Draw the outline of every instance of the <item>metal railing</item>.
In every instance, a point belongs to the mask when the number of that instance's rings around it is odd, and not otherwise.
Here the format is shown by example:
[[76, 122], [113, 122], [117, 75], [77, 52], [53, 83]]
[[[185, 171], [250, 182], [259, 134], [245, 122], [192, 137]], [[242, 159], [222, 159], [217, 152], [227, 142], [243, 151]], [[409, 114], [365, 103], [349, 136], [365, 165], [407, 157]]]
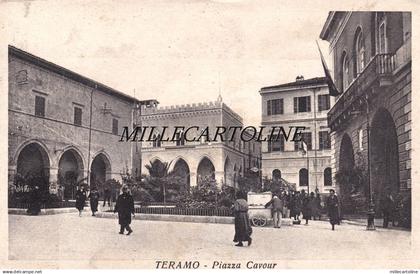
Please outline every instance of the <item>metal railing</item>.
[[227, 217], [232, 216], [232, 210], [225, 208], [180, 208], [174, 207], [176, 208], [170, 207], [171, 208], [165, 207], [142, 207], [138, 208], [134, 208], [136, 213], [147, 214], [157, 214], [176, 215], [199, 216], [216, 216]]
[[353, 81], [347, 88], [333, 107], [330, 111], [328, 117], [328, 121], [329, 125], [341, 115], [344, 110], [357, 98], [375, 81], [380, 77], [391, 76], [396, 67], [396, 54], [392, 53], [388, 53], [384, 54], [378, 54], [374, 56], [363, 70]]

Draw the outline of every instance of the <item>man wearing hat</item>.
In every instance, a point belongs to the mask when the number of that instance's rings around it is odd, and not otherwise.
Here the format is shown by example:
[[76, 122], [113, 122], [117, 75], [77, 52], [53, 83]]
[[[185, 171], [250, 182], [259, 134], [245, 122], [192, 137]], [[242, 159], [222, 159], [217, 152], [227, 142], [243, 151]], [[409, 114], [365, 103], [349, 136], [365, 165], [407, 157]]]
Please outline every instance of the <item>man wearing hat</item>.
[[134, 231], [130, 228], [131, 218], [131, 214], [135, 217], [134, 205], [134, 201], [132, 196], [129, 192], [128, 194], [128, 188], [125, 184], [122, 188], [122, 194], [119, 195], [117, 199], [116, 205], [114, 211], [114, 213], [118, 212], [119, 222], [120, 226], [120, 230], [119, 234], [124, 234], [124, 233], [125, 228], [128, 232], [127, 235], [129, 235]]

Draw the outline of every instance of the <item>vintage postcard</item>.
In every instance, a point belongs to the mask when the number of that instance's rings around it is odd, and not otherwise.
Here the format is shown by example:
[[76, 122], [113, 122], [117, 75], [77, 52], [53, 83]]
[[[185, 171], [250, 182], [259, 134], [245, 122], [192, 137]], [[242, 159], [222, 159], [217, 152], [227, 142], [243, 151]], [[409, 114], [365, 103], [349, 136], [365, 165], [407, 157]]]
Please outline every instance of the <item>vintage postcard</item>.
[[4, 273], [20, 273], [23, 268], [39, 274], [44, 269], [84, 268], [89, 269], [236, 269], [249, 270], [303, 268], [381, 268], [396, 273], [419, 273], [418, 177], [416, 161], [417, 113], [412, 57], [416, 52], [419, 4], [413, 1], [390, 1], [386, 4], [372, 1], [338, 1], [334, 4], [321, 1], [178, 0], [174, 1], [68, 1], [1, 1], [1, 101], [2, 163], [1, 268]]

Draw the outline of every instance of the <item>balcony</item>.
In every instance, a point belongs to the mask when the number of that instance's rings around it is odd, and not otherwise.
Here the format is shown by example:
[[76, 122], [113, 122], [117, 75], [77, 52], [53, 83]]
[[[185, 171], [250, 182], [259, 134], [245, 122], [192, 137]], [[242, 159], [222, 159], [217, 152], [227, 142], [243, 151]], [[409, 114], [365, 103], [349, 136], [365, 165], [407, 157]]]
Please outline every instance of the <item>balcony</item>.
[[395, 71], [399, 70], [406, 64], [411, 61], [411, 39], [407, 39], [407, 41], [394, 53], [378, 54], [373, 57], [364, 69], [353, 81], [339, 98], [328, 114], [328, 125], [332, 130], [336, 130], [346, 119], [350, 117], [349, 112], [353, 110], [351, 107], [355, 102], [360, 101], [360, 98], [370, 90], [391, 85], [393, 82], [393, 78]]

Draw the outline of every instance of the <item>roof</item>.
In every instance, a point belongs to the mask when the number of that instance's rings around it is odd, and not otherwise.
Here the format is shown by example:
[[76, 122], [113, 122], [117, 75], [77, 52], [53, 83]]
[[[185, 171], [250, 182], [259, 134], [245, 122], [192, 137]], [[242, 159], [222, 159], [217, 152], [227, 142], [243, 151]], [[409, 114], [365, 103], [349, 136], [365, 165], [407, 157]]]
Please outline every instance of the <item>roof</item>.
[[325, 77], [317, 77], [308, 79], [304, 80], [301, 80], [283, 84], [272, 86], [265, 87], [261, 88], [261, 91], [266, 91], [279, 89], [283, 89], [299, 87], [306, 86], [323, 85], [327, 85], [327, 78]]
[[83, 84], [89, 87], [94, 88], [105, 93], [112, 95], [124, 100], [137, 103], [140, 102], [139, 100], [126, 94], [105, 85], [89, 78], [88, 78], [70, 70], [48, 61], [25, 51], [10, 45], [8, 47], [8, 52], [9, 56], [12, 55], [22, 60], [32, 63], [37, 66], [58, 74]]

